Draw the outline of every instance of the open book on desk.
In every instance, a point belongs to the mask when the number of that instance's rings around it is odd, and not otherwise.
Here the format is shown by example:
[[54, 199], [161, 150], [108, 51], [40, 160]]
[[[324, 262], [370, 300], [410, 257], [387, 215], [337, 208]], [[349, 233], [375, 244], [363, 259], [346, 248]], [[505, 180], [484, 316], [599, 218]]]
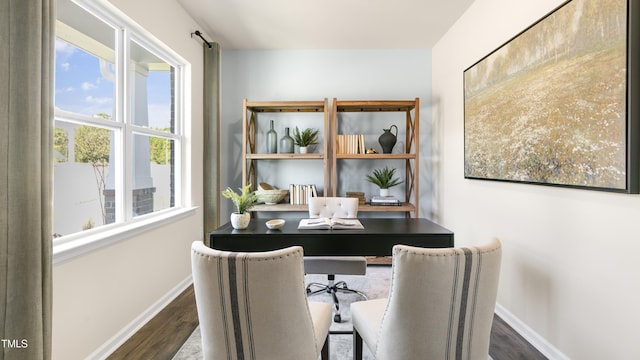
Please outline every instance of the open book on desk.
[[339, 218], [335, 219], [329, 218], [312, 218], [308, 219], [301, 219], [299, 224], [298, 229], [365, 229], [361, 223], [358, 219], [347, 219]]

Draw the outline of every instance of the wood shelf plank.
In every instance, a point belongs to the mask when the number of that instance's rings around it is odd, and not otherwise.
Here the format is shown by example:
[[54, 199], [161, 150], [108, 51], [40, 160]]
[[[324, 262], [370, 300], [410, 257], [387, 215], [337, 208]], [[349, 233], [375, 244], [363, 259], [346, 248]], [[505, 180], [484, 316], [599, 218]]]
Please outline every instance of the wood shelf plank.
[[413, 204], [407, 203], [403, 203], [399, 205], [371, 205], [370, 203], [366, 203], [363, 205], [358, 205], [358, 212], [415, 212], [416, 208]]
[[415, 159], [417, 154], [338, 154], [335, 156], [339, 159]]
[[[371, 205], [367, 203], [358, 206], [358, 211], [367, 212], [414, 212], [416, 207], [409, 203], [403, 203], [400, 205], [387, 206], [383, 205]], [[253, 206], [251, 210], [252, 211], [286, 212], [289, 211], [308, 211], [308, 205], [293, 205], [286, 203], [281, 203], [279, 204], [274, 204], [270, 205], [264, 204], [258, 204]]]
[[269, 205], [265, 204], [257, 204], [252, 207], [251, 211], [261, 211], [278, 212], [297, 211], [301, 211], [308, 212], [308, 205], [304, 204], [305, 205], [294, 205], [286, 203], [282, 203], [278, 204]]
[[323, 101], [280, 101], [258, 102], [253, 101], [251, 102], [247, 102], [247, 110], [254, 112], [323, 112], [325, 104]]
[[413, 110], [415, 107], [415, 101], [411, 100], [410, 101], [404, 100], [392, 100], [370, 101], [347, 101], [341, 100], [337, 102], [337, 111], [340, 112], [405, 112]]
[[260, 153], [256, 154], [246, 154], [246, 159], [251, 160], [281, 160], [285, 159], [296, 160], [322, 159], [325, 158], [323, 154], [316, 153], [306, 154], [299, 154], [295, 153], [285, 154], [267, 154]]

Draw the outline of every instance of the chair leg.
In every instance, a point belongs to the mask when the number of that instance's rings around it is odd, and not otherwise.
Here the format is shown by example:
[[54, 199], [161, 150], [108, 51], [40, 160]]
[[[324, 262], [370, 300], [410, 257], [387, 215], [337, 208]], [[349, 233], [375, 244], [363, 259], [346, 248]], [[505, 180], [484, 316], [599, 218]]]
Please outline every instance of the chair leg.
[[339, 323], [341, 322], [340, 305], [339, 300], [337, 296], [337, 293], [334, 288], [330, 288], [332, 289], [331, 294], [333, 299], [335, 310], [334, 318], [334, 322]]
[[[368, 299], [366, 295], [360, 291], [348, 288], [348, 287], [345, 281], [334, 282], [335, 278], [335, 275], [328, 275], [328, 284], [311, 283], [307, 285], [306, 290], [307, 296], [311, 296], [319, 293], [326, 292], [332, 295], [333, 300], [335, 309], [334, 322], [339, 323], [341, 322], [341, 317], [339, 300], [337, 296], [337, 292], [352, 293], [356, 294], [360, 296], [365, 300]], [[312, 287], [318, 287], [318, 290], [312, 290]]]
[[366, 294], [357, 290], [348, 288], [347, 284], [344, 281], [340, 281], [333, 286], [336, 291], [348, 293], [353, 293], [357, 294], [363, 298], [364, 300], [368, 300], [368, 298]]
[[356, 360], [362, 360], [363, 354], [363, 342], [362, 338], [355, 328], [354, 327], [353, 334], [353, 359]]
[[[306, 290], [307, 296], [311, 296], [316, 294], [325, 292], [330, 293], [331, 293], [331, 288], [328, 286], [324, 284], [316, 283], [310, 283], [306, 288]], [[312, 290], [312, 287], [316, 287], [319, 289], [315, 290]]]
[[329, 360], [330, 346], [330, 338], [328, 333], [321, 351], [321, 359], [324, 360]]

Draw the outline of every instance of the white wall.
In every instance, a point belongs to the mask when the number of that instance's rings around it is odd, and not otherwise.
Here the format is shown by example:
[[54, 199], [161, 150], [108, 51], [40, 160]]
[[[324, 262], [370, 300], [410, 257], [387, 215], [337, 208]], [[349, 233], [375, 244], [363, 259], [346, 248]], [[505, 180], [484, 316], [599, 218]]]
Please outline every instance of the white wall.
[[[190, 242], [201, 238], [202, 226], [202, 210], [197, 210], [195, 214], [127, 239], [115, 244], [56, 265], [53, 270], [53, 359], [83, 359], [90, 355], [97, 356], [103, 352], [112, 350], [113, 341], [130, 334], [123, 332], [161, 305], [159, 301], [168, 301], [190, 277]], [[197, 25], [174, 0], [109, 0], [147, 31], [171, 48], [191, 64], [188, 90], [191, 97], [188, 132], [187, 151], [191, 159], [185, 170], [190, 190], [187, 203], [194, 206], [202, 205], [202, 53], [201, 43], [197, 38], [191, 39], [189, 34], [197, 29]]]
[[[409, 100], [419, 97], [421, 101], [420, 123], [421, 143], [421, 171], [420, 176], [421, 216], [429, 216], [431, 208], [431, 149], [430, 144], [431, 50], [273, 50], [245, 51], [223, 51], [222, 62], [222, 121], [221, 134], [231, 134], [223, 137], [221, 144], [223, 154], [222, 168], [228, 170], [222, 173], [222, 186], [240, 187], [241, 181], [242, 100], [245, 96], [250, 101], [299, 100], [321, 100], [327, 97], [330, 108], [334, 97], [343, 100]], [[322, 182], [322, 172], [314, 173], [322, 164], [296, 162], [292, 169], [281, 163], [274, 170], [262, 162], [259, 177], [271, 171], [285, 171], [277, 177], [270, 175], [280, 188], [292, 183], [305, 183], [306, 179], [317, 184]], [[377, 137], [382, 134], [382, 128], [394, 124], [404, 130], [404, 116], [397, 112], [392, 119], [377, 122], [372, 126], [362, 125], [357, 130], [367, 134], [367, 143], [378, 148]], [[351, 181], [347, 191], [365, 190], [369, 197], [375, 186], [364, 181], [364, 174], [359, 174], [342, 182]], [[322, 127], [321, 121], [314, 124], [303, 122], [306, 115], [293, 118], [289, 124], [293, 127]], [[222, 201], [221, 222], [228, 222], [228, 214], [232, 211], [230, 201]], [[268, 121], [259, 121], [259, 135], [267, 131]], [[277, 121], [278, 140], [284, 135], [284, 125]], [[399, 168], [403, 163], [389, 164]], [[400, 170], [402, 177], [405, 171]], [[401, 191], [401, 185], [396, 190]]]
[[504, 251], [498, 302], [506, 311], [520, 320], [550, 344], [550, 349], [573, 359], [640, 359], [640, 343], [637, 338], [637, 325], [640, 320], [638, 301], [640, 294], [640, 261], [636, 258], [640, 248], [640, 198], [636, 195], [625, 195], [591, 191], [463, 179], [463, 71], [558, 6], [563, 0], [518, 1], [500, 0], [477, 0], [433, 49], [433, 121], [441, 130], [436, 133], [437, 140], [442, 142], [442, 173], [439, 181], [442, 191], [442, 224], [454, 231], [457, 245], [482, 242], [497, 235], [503, 242]]

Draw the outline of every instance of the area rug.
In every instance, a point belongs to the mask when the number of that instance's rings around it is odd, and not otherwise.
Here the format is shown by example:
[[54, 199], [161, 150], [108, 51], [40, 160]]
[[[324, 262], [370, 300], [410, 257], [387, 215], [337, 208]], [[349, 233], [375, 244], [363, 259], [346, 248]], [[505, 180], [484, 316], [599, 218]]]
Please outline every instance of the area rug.
[[[387, 296], [390, 284], [391, 272], [391, 266], [376, 265], [367, 267], [367, 274], [363, 276], [343, 276], [337, 275], [335, 281], [346, 281], [349, 287], [364, 292], [369, 299], [383, 298]], [[352, 359], [352, 334], [331, 334], [330, 339], [330, 360], [343, 360]], [[363, 299], [355, 294], [339, 293], [338, 296], [340, 300], [342, 321], [341, 323], [332, 322], [331, 331], [352, 331], [350, 308], [349, 304]], [[198, 327], [174, 357], [173, 360], [202, 360], [200, 331]], [[307, 283], [312, 282], [327, 283], [326, 275], [307, 275], [305, 279]], [[310, 296], [310, 301], [320, 301], [332, 303], [331, 295], [325, 293]], [[364, 344], [363, 359], [372, 360], [371, 354]]]

